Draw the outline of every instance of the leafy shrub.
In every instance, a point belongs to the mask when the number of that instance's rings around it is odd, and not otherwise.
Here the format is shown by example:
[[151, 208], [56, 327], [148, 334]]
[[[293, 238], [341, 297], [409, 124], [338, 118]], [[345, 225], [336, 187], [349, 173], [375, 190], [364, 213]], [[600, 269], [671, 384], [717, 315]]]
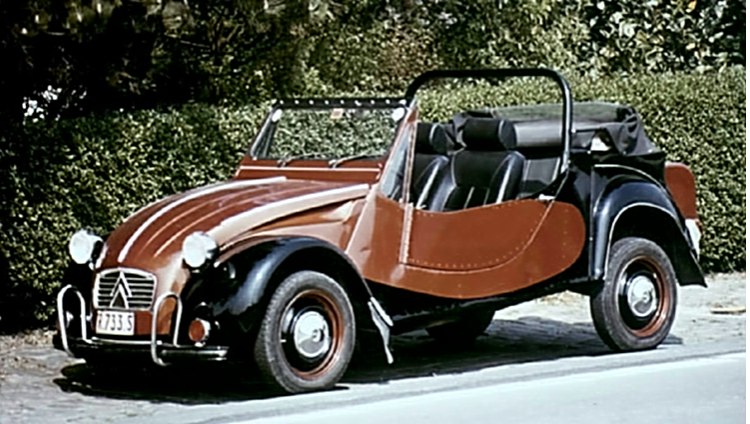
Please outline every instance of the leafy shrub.
[[739, 21], [745, 19], [744, 1], [713, 1], [709, 2], [662, 0], [643, 2], [623, 2], [608, 0], [600, 0], [582, 8], [589, 23], [590, 42], [588, 54], [599, 59], [602, 71], [608, 72], [629, 71], [668, 71], [720, 66], [730, 63], [744, 63], [744, 54], [737, 44], [744, 41], [744, 27], [738, 27]]
[[[214, 180], [228, 178], [252, 138], [266, 109], [263, 105], [234, 108], [199, 105], [188, 105], [175, 109], [114, 114], [34, 124], [8, 135], [0, 142], [0, 195], [0, 329], [11, 330], [48, 322], [67, 256], [67, 239], [77, 228], [86, 227], [105, 235], [132, 211], [157, 198]], [[745, 266], [745, 69], [736, 68], [710, 74], [681, 74], [599, 79], [576, 77], [570, 79], [577, 100], [602, 100], [629, 103], [638, 109], [653, 140], [667, 152], [670, 159], [689, 164], [697, 176], [700, 214], [704, 229], [702, 264], [706, 271], [742, 270]], [[541, 83], [514, 83], [499, 85], [480, 84], [463, 90], [449, 84], [427, 92], [421, 102], [424, 116], [447, 117], [458, 108], [477, 106], [477, 98], [487, 105], [500, 105], [524, 100], [537, 101], [555, 100], [549, 85]]]
[[364, 29], [358, 26], [343, 26], [337, 31], [328, 32], [318, 39], [308, 62], [309, 66], [316, 71], [319, 77], [327, 86], [340, 90], [401, 90], [404, 82], [417, 73], [440, 66], [439, 59], [428, 50], [433, 40], [428, 32], [417, 27], [390, 23], [386, 21], [374, 23], [371, 27]]
[[27, 127], [20, 133], [5, 141], [0, 149], [0, 163], [10, 177], [2, 181], [3, 204], [0, 213], [0, 328], [18, 328], [45, 321], [53, 310], [53, 293], [57, 291], [67, 253], [67, 239], [77, 228], [89, 228], [100, 234], [107, 234], [126, 216], [147, 203], [166, 195], [228, 176], [235, 166], [262, 116], [262, 109], [255, 107], [228, 109], [188, 104], [179, 110], [134, 112], [41, 123]]

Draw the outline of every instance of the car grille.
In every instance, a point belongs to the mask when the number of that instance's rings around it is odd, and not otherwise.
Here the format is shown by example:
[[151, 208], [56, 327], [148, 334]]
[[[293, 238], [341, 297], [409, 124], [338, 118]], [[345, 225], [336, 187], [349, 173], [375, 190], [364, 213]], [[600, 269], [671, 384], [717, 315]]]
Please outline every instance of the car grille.
[[97, 308], [104, 308], [145, 310], [151, 307], [153, 300], [156, 279], [152, 274], [137, 270], [130, 269], [117, 268], [100, 272], [97, 277], [95, 284], [94, 295]]

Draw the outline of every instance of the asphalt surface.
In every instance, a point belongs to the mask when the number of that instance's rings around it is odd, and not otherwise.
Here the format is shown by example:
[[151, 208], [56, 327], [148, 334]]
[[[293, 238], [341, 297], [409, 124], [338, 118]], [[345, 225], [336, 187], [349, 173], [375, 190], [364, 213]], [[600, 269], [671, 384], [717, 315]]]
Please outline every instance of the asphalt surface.
[[278, 398], [255, 383], [251, 371], [240, 369], [197, 367], [160, 370], [156, 372], [102, 375], [82, 363], [48, 347], [49, 333], [38, 337], [0, 337], [0, 423], [101, 422], [133, 423], [172, 422], [180, 423], [289, 422], [415, 422], [515, 422], [624, 422], [703, 422], [744, 422], [745, 412], [745, 273], [712, 276], [708, 288], [681, 287], [677, 320], [669, 337], [660, 348], [647, 352], [612, 354], [599, 340], [591, 323], [586, 298], [567, 293], [498, 311], [490, 328], [473, 346], [447, 347], [433, 342], [423, 331], [395, 338], [392, 345], [397, 362], [392, 365], [366, 361], [348, 372], [338, 390]]
[[579, 424], [610, 423], [663, 423], [668, 422], [745, 423], [745, 378], [746, 358], [743, 352], [667, 362], [579, 373], [471, 388], [429, 393], [351, 406], [252, 420], [236, 421], [243, 424], [290, 424], [337, 423], [380, 424], [384, 422], [407, 422], [411, 424], [457, 423], [461, 422], [482, 423], [511, 422], [515, 424], [553, 422], [574, 422]]

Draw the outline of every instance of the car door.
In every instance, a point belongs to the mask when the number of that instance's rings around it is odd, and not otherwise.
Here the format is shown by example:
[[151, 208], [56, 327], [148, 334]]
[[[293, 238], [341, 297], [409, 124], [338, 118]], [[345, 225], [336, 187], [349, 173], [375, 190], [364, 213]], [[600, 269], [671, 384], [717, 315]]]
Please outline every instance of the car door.
[[410, 270], [400, 282], [402, 287], [443, 297], [460, 298], [478, 298], [512, 292], [545, 280], [567, 269], [579, 256], [584, 244], [585, 230], [583, 219], [577, 208], [570, 204], [553, 200], [528, 199], [508, 201], [501, 203], [448, 212], [427, 211], [409, 208], [408, 235], [403, 247], [404, 267]]
[[[347, 252], [358, 265], [365, 278], [394, 287], [437, 296], [460, 299], [481, 298], [515, 291], [545, 280], [565, 270], [576, 261], [582, 251], [586, 232], [583, 219], [578, 209], [571, 204], [551, 199], [534, 199], [516, 200], [448, 212], [422, 210], [415, 208], [413, 199], [409, 199], [417, 111], [413, 110], [408, 116], [389, 159], [378, 189], [371, 192]], [[403, 175], [400, 190], [395, 196], [390, 175]]]

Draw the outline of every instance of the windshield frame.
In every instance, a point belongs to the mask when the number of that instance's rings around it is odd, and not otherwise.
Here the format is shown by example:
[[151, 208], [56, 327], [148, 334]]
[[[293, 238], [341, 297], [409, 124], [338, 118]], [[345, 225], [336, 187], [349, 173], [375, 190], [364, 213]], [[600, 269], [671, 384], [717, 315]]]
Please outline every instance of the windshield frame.
[[411, 102], [402, 97], [339, 97], [337, 98], [303, 98], [281, 99], [273, 103], [253, 141], [247, 149], [247, 155], [254, 160], [264, 160], [279, 159], [268, 157], [268, 152], [272, 144], [274, 132], [276, 127], [274, 117], [277, 111], [292, 110], [302, 110], [321, 111], [339, 109], [361, 109], [365, 110], [380, 109], [394, 109], [401, 106], [404, 110], [404, 115], [394, 127], [393, 137], [380, 157], [385, 157], [389, 154], [397, 135], [404, 123], [404, 117], [408, 116]]

